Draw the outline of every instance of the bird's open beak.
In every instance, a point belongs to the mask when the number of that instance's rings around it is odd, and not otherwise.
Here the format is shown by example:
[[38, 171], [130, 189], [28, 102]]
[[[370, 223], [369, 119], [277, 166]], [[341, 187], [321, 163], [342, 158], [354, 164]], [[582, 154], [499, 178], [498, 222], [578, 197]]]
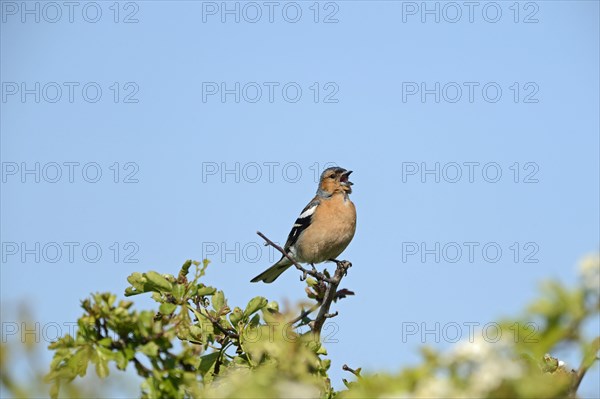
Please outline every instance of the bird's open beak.
[[354, 184], [347, 179], [349, 179], [349, 175], [353, 172], [351, 171], [346, 171], [341, 175], [340, 179], [340, 183], [345, 186], [351, 186]]

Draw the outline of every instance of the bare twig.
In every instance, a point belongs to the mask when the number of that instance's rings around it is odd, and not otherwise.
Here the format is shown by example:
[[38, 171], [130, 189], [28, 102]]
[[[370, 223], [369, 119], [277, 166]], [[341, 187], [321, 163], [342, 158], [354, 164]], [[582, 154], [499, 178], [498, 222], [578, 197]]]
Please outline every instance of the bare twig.
[[285, 257], [292, 262], [295, 267], [303, 273], [303, 277], [300, 279], [304, 281], [308, 275], [309, 275], [321, 281], [331, 282], [329, 278], [327, 278], [324, 274], [320, 273], [314, 268], [312, 270], [308, 270], [303, 267], [292, 257], [281, 247], [269, 239], [262, 233], [259, 231], [257, 231], [257, 234], [266, 241], [265, 245], [269, 245], [277, 250]]
[[575, 397], [578, 389], [586, 373], [590, 369], [594, 362], [600, 360], [599, 356], [592, 359], [592, 361], [586, 361], [586, 359], [583, 360], [578, 370], [573, 372], [573, 380], [569, 392], [569, 397]]
[[332, 317], [329, 311], [331, 304], [336, 297], [338, 287], [342, 279], [346, 274], [349, 267], [351, 267], [351, 263], [347, 261], [336, 261], [337, 267], [333, 277], [330, 279], [331, 281], [327, 287], [325, 295], [322, 302], [322, 305], [316, 318], [311, 324], [312, 331], [319, 336], [325, 322], [328, 317]]
[[351, 373], [356, 376], [356, 377], [361, 378], [360, 371], [361, 373], [361, 368], [357, 369], [356, 370], [351, 368], [345, 364], [342, 367], [343, 370]]
[[214, 326], [224, 334], [228, 337], [234, 339], [239, 339], [239, 335], [232, 330], [224, 328], [220, 323], [218, 319], [212, 316], [208, 310], [208, 309], [204, 308], [205, 312], [202, 312], [199, 302], [196, 302], [196, 309], [199, 313], [207, 318], [212, 324]]
[[332, 318], [338, 316], [338, 311], [336, 311], [332, 313], [327, 313], [323, 316], [326, 318]]
[[313, 305], [310, 309], [302, 311], [300, 315], [289, 322], [289, 324], [294, 324], [303, 319], [316, 310], [320, 307], [320, 303], [316, 303], [318, 304]]

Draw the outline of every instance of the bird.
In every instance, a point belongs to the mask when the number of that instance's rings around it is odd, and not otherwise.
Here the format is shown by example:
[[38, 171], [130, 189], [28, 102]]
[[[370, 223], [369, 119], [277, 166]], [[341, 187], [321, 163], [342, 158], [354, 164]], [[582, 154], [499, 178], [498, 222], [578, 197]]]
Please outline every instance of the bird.
[[[290, 232], [283, 248], [286, 253], [299, 263], [307, 263], [312, 265], [328, 261], [337, 262], [336, 258], [344, 251], [353, 238], [356, 230], [356, 207], [349, 197], [352, 192], [353, 183], [349, 181], [349, 175], [353, 172], [340, 167], [331, 167], [324, 170], [321, 175], [316, 195], [301, 212]], [[293, 264], [286, 256], [282, 256], [280, 260], [263, 272], [250, 281], [271, 283]]]

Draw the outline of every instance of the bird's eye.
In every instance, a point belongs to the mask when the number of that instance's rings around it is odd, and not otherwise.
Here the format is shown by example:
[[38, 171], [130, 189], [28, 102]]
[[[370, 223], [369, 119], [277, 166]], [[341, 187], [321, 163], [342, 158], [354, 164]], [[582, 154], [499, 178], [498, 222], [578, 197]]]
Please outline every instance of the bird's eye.
[[333, 174], [327, 177], [330, 177], [328, 178], [334, 179], [335, 177], [335, 175]]

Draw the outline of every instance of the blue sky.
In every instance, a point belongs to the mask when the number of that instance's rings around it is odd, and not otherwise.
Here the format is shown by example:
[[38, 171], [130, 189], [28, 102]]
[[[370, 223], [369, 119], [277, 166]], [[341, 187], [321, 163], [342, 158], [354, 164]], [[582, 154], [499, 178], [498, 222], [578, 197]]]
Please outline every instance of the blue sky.
[[[296, 273], [289, 271], [272, 285], [249, 284], [249, 280], [270, 264], [274, 255], [263, 247], [256, 230], [283, 243], [295, 218], [316, 191], [315, 175], [332, 163], [353, 170], [354, 199], [358, 214], [357, 236], [342, 256], [355, 264], [343, 284], [358, 294], [336, 305], [341, 315], [332, 321], [332, 377], [339, 387], [343, 363], [372, 370], [394, 370], [416, 360], [421, 337], [409, 337], [381, 352], [361, 343], [366, 333], [377, 343], [389, 332], [360, 325], [364, 315], [386, 320], [399, 332], [407, 322], [434, 328], [435, 323], [487, 323], [517, 313], [538, 294], [537, 283], [548, 277], [574, 284], [578, 259], [599, 246], [599, 7], [596, 1], [478, 2], [473, 8], [457, 3], [388, 1], [276, 2], [272, 9], [262, 3], [227, 3], [228, 14], [221, 2], [157, 1], [78, 3], [73, 7], [1, 1], [1, 81], [2, 239], [1, 290], [3, 321], [13, 321], [15, 304], [28, 300], [41, 323], [73, 323], [80, 314], [79, 300], [95, 290], [123, 293], [130, 272], [152, 270], [174, 273], [187, 258], [211, 257], [207, 281], [225, 290], [231, 304], [240, 305], [256, 295], [293, 303], [305, 297]], [[583, 393], [599, 396], [597, 372], [584, 379]], [[426, 343], [441, 347], [450, 345], [428, 334]], [[135, 298], [140, 308], [152, 305], [148, 299]]]

